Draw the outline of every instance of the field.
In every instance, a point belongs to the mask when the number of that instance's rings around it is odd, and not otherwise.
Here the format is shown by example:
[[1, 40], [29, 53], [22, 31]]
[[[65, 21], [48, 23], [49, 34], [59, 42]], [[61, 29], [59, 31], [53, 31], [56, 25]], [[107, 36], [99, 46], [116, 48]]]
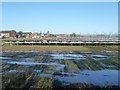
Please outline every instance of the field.
[[118, 47], [120, 47], [116, 45], [114, 46], [109, 46], [105, 45], [101, 46], [102, 45], [98, 46], [45, 46], [41, 45], [43, 46], [37, 45], [32, 45], [34, 46], [30, 45], [19, 45], [17, 46], [2, 46], [2, 50], [7, 50], [18, 51], [16, 50], [20, 51], [18, 50], [27, 51], [32, 51], [30, 50], [41, 51], [43, 50], [48, 51], [54, 51], [54, 50], [58, 51], [56, 50], [61, 51], [80, 51], [78, 50], [83, 51], [92, 51], [107, 50], [116, 50], [114, 51], [118, 50]]
[[30, 90], [34, 88], [52, 89], [61, 88], [61, 89], [66, 88], [82, 89], [91, 88], [98, 89], [96, 88], [107, 89], [111, 89], [115, 88], [116, 89], [120, 87], [119, 83], [118, 82], [118, 72], [120, 69], [120, 64], [118, 54], [118, 46], [39, 46], [35, 45], [31, 46], [24, 45], [18, 46], [2, 46], [2, 50], [1, 55], [2, 62], [0, 62], [2, 67], [2, 72], [0, 72], [0, 75], [2, 75], [2, 84], [3, 90], [5, 90], [8, 88], [25, 88], [28, 90]]

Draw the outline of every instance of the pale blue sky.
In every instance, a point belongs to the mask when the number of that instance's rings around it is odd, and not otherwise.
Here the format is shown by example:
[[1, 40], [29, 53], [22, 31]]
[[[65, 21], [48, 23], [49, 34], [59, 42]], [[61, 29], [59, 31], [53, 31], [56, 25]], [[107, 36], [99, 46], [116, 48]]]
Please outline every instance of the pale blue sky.
[[74, 2], [69, 3], [61, 2], [56, 3], [52, 2], [48, 3], [36, 2], [37, 3], [29, 2], [15, 2], [17, 3], [11, 2], [7, 2], [9, 3], [3, 3], [2, 6], [2, 16], [3, 22], [2, 29], [5, 30], [12, 29], [18, 31], [24, 31], [41, 32], [45, 32], [50, 31], [50, 33], [71, 33], [75, 32], [76, 33], [86, 34], [107, 33], [117, 33], [118, 31], [118, 3], [116, 2], [84, 2], [86, 3], [81, 2], [77, 3], [79, 2], [73, 3]]

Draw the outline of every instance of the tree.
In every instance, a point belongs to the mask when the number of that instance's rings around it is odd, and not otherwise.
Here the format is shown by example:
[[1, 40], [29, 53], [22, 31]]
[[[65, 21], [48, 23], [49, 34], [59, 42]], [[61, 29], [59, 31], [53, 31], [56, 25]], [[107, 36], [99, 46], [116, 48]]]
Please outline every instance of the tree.
[[73, 33], [69, 35], [72, 37], [75, 37], [76, 35], [77, 34]]
[[23, 37], [23, 32], [21, 31], [19, 31], [18, 34], [20, 37]]

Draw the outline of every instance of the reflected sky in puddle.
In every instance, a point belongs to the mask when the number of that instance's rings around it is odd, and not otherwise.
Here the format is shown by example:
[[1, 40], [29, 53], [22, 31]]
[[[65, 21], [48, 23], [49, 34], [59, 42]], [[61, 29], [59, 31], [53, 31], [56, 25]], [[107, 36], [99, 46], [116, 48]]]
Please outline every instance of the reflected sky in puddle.
[[[64, 53], [59, 53], [45, 54], [41, 54], [37, 52], [32, 53], [34, 52], [31, 53], [29, 52], [30, 53], [26, 52], [28, 54], [32, 54], [32, 55], [36, 56], [37, 54], [38, 57], [42, 55], [42, 56], [46, 55], [50, 55], [53, 59], [65, 60], [63, 59], [74, 60], [87, 60], [85, 59], [90, 57], [94, 60], [102, 60], [110, 58], [110, 56], [108, 56], [97, 54], [84, 54], [86, 53], [82, 54], [78, 54]], [[33, 58], [27, 57], [28, 58], [21, 57], [23, 58], [19, 57], [18, 58], [18, 59], [26, 61], [32, 60], [34, 57]], [[9, 59], [11, 58], [4, 57], [0, 57], [0, 59], [5, 60], [5, 59]], [[25, 52], [24, 51], [24, 53], [25, 53]], [[34, 55], [34, 54], [35, 54], [36, 55]], [[19, 56], [20, 56], [20, 55], [19, 54]], [[23, 54], [23, 56], [24, 56], [24, 55]], [[28, 56], [29, 56], [30, 55], [28, 55]]]
[[17, 72], [25, 72], [25, 70], [8, 70], [10, 71], [0, 72], [0, 74], [14, 73]]
[[59, 79], [60, 81], [64, 81], [68, 83], [80, 83], [81, 82], [88, 83], [100, 86], [107, 86], [114, 85], [118, 85], [118, 70], [113, 70], [103, 69], [105, 70], [92, 71], [88, 70], [84, 70], [80, 72], [81, 73], [75, 76], [60, 77], [60, 76], [55, 77], [55, 79]]
[[[8, 70], [10, 71], [6, 70], [8, 71], [0, 72], [0, 74], [3, 74], [12, 73], [21, 72], [26, 72], [26, 70]], [[40, 73], [42, 70], [32, 70], [32, 72]]]
[[110, 58], [110, 57], [103, 55], [91, 55], [94, 60], [102, 60]]
[[109, 56], [101, 55], [91, 55], [92, 57], [101, 58], [107, 58]]
[[9, 60], [13, 58], [5, 57], [0, 57], [0, 60]]
[[95, 54], [97, 55], [93, 54], [89, 55], [85, 56], [86, 55], [76, 54], [50, 54], [50, 56], [51, 56], [55, 59], [59, 59], [64, 60], [65, 59], [78, 60], [85, 60], [86, 58], [87, 57], [92, 57], [94, 61], [95, 60], [103, 60], [109, 58], [109, 56], [101, 55], [97, 54], [99, 55]]
[[30, 65], [28, 66], [40, 65], [46, 65], [50, 66], [48, 65], [53, 66], [57, 66], [56, 69], [57, 70], [63, 69], [66, 65], [67, 67], [67, 65], [56, 63], [45, 63], [33, 62], [26, 62], [14, 61], [3, 61], [9, 64], [24, 65]]
[[53, 65], [58, 66], [63, 64], [53, 63], [45, 63], [33, 62], [23, 62], [15, 61], [6, 62], [9, 64], [13, 64], [24, 65]]
[[39, 76], [46, 77], [52, 77], [52, 74], [48, 74], [42, 73], [43, 74], [39, 74]]
[[31, 58], [22, 58], [20, 60], [28, 61], [33, 59]]
[[85, 56], [84, 56], [80, 54], [49, 54], [55, 59], [78, 59], [76, 60], [81, 59], [85, 59]]

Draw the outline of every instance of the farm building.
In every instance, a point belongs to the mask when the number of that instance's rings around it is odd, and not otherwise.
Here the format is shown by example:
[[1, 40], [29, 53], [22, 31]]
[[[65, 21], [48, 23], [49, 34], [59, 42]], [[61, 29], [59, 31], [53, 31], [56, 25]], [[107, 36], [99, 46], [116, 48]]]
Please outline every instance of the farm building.
[[6, 31], [0, 31], [0, 38], [16, 38], [17, 34], [15, 30], [10, 30]]

